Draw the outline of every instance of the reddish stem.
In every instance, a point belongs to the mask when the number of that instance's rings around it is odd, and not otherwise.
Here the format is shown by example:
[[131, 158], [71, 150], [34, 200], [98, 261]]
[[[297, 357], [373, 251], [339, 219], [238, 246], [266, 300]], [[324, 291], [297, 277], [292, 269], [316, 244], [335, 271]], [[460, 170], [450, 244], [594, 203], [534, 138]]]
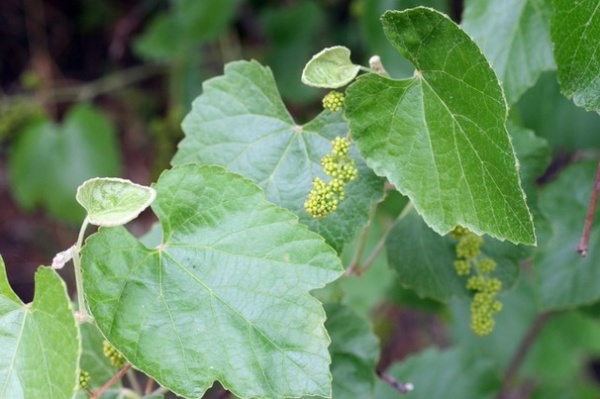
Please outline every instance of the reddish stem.
[[131, 368], [131, 364], [126, 364], [106, 383], [100, 388], [96, 391], [91, 394], [93, 395], [90, 395], [90, 399], [97, 399], [108, 389], [123, 377], [127, 371]]
[[595, 210], [597, 202], [598, 194], [600, 190], [600, 161], [599, 161], [597, 169], [595, 182], [593, 188], [592, 195], [590, 201], [586, 218], [584, 228], [581, 239], [577, 247], [577, 250], [584, 258], [587, 254], [588, 248], [591, 229], [593, 221], [595, 214]]
[[381, 370], [377, 369], [377, 374], [382, 380], [388, 384], [397, 391], [402, 394], [410, 393], [414, 388], [412, 383], [404, 383], [396, 379], [390, 375], [386, 373]]

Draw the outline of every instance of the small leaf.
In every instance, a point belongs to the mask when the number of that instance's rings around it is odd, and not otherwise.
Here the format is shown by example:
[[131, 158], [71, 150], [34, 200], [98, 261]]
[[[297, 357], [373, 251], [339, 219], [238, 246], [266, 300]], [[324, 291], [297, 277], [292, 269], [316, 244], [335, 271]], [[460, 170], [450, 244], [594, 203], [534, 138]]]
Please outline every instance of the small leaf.
[[339, 277], [342, 271], [339, 259], [321, 237], [299, 224], [294, 214], [265, 201], [263, 191], [253, 183], [220, 167], [184, 164], [163, 173], [154, 187], [158, 193], [152, 208], [161, 222], [164, 238], [162, 244], [153, 249], [147, 248], [122, 227], [102, 228], [88, 239], [82, 253], [84, 288], [90, 309], [100, 330], [130, 363], [179, 395], [197, 399], [217, 380], [238, 396], [270, 398], [298, 397], [304, 395], [331, 396], [330, 356], [328, 352], [329, 338], [324, 327], [325, 313], [321, 305], [309, 292]]
[[551, 226], [550, 235], [541, 246], [535, 259], [535, 272], [539, 287], [540, 302], [543, 309], [550, 310], [570, 308], [600, 300], [600, 284], [594, 283], [600, 280], [600, 231], [599, 226], [600, 218], [596, 217], [590, 237], [589, 251], [587, 257], [581, 257], [576, 249], [582, 233], [595, 176], [596, 162], [583, 162], [571, 166], [564, 170], [557, 179], [544, 188], [539, 195], [539, 207]]
[[576, 2], [568, 0], [553, 0], [554, 10], [551, 25], [551, 33], [554, 44], [554, 53], [558, 69], [558, 77], [562, 92], [578, 106], [585, 108], [586, 110], [600, 112], [600, 39], [600, 6], [597, 0], [580, 0]]
[[520, 184], [515, 154], [505, 127], [507, 109], [501, 87], [492, 69], [473, 41], [447, 17], [430, 9], [418, 8], [401, 12], [387, 11], [382, 18], [386, 34], [394, 46], [418, 68], [413, 78], [396, 80], [373, 74], [362, 75], [346, 91], [346, 115], [355, 142], [367, 163], [378, 175], [385, 176], [402, 193], [408, 197], [429, 226], [442, 236], [461, 224], [477, 234], [488, 234], [501, 240], [507, 239], [515, 243], [536, 244], [533, 223]]
[[0, 397], [15, 399], [61, 398], [68, 399], [72, 398], [78, 384], [78, 362], [80, 350], [80, 340], [77, 326], [63, 280], [51, 268], [43, 267], [39, 268], [35, 275], [36, 290], [33, 304], [24, 305], [13, 292], [9, 285], [4, 264], [0, 257]]
[[154, 201], [156, 194], [153, 188], [140, 185], [125, 179], [117, 178], [94, 178], [88, 180], [78, 187], [76, 196], [77, 202], [87, 210], [89, 222], [95, 225], [108, 227], [122, 225], [127, 223], [135, 218]]
[[550, 70], [555, 68], [550, 37], [550, 18], [552, 11], [551, 0], [506, 0], [502, 1], [484, 0], [468, 0], [466, 5], [461, 24], [463, 28], [474, 40], [480, 47], [489, 60], [502, 84], [509, 104], [515, 103], [522, 94], [533, 85], [543, 71]]
[[[395, 224], [386, 241], [386, 247], [389, 265], [398, 273], [400, 285], [415, 291], [419, 296], [435, 299], [439, 301], [447, 301], [454, 296], [464, 297], [470, 295], [466, 289], [466, 278], [456, 274], [453, 264], [456, 259], [455, 247], [456, 243], [450, 236], [443, 237], [429, 228], [415, 211], [410, 211]], [[511, 288], [518, 276], [518, 262], [523, 255], [523, 250], [509, 243], [503, 243], [485, 236], [484, 246], [481, 251], [483, 256], [491, 257], [498, 265], [492, 275], [502, 281], [503, 289]]]
[[183, 127], [186, 137], [180, 142], [178, 151], [172, 161], [174, 165], [190, 162], [212, 165], [221, 165], [252, 180], [264, 190], [268, 200], [295, 213], [310, 229], [322, 235], [330, 245], [340, 252], [345, 244], [354, 238], [356, 231], [367, 223], [371, 204], [382, 199], [384, 180], [376, 176], [365, 164], [355, 147], [351, 147], [350, 156], [355, 159], [358, 170], [358, 177], [347, 185], [346, 198], [334, 213], [324, 219], [316, 219], [307, 214], [303, 205], [312, 187], [312, 180], [317, 177], [327, 179], [320, 163], [323, 156], [331, 151], [331, 142], [335, 137], [347, 135], [348, 128], [340, 113], [323, 112], [311, 121], [303, 125], [296, 124], [282, 102], [270, 70], [255, 62], [240, 61], [227, 64], [224, 75], [207, 81], [203, 84], [204, 93], [194, 101], [192, 109], [183, 122]]
[[117, 175], [119, 168], [119, 161], [116, 136], [114, 126], [99, 110], [87, 105], [79, 105], [70, 109], [62, 125], [56, 125], [48, 119], [26, 129], [18, 138], [14, 144], [9, 161], [11, 191], [20, 205], [27, 210], [32, 210], [39, 205], [47, 209], [52, 216], [75, 223], [80, 223], [86, 215], [74, 199], [77, 187], [87, 179], [97, 176]]
[[323, 50], [312, 57], [303, 70], [301, 79], [304, 84], [315, 87], [326, 88], [338, 88], [346, 85], [352, 81], [357, 75], [361, 67], [352, 63], [350, 59], [350, 50], [342, 46], [334, 46]]

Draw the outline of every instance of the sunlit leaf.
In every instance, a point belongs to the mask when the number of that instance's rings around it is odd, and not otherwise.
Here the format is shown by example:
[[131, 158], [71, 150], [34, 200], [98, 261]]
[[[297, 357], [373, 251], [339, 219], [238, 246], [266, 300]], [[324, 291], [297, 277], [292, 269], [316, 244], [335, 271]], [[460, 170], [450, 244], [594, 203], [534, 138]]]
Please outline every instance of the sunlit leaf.
[[217, 380], [238, 396], [280, 398], [307, 395], [331, 395], [329, 337], [324, 327], [325, 313], [320, 304], [309, 292], [337, 278], [343, 271], [334, 251], [320, 237], [298, 223], [294, 215], [265, 201], [263, 192], [253, 183], [220, 167], [185, 164], [163, 173], [155, 186], [157, 197], [152, 206], [162, 225], [164, 241], [156, 248], [149, 249], [121, 227], [104, 228], [88, 239], [82, 254], [85, 292], [90, 309], [100, 330], [131, 363], [179, 395], [197, 399]]

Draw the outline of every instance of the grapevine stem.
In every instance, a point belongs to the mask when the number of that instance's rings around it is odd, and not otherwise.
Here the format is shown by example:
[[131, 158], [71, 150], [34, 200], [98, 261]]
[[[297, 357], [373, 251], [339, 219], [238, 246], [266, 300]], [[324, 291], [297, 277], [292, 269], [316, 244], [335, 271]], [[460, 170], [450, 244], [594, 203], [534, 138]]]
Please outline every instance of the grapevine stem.
[[76, 245], [75, 251], [73, 253], [73, 260], [75, 275], [77, 295], [77, 299], [79, 315], [79, 320], [85, 321], [89, 318], [88, 315], [85, 300], [82, 282], [82, 277], [80, 257], [80, 253], [83, 242], [84, 235], [86, 230], [89, 223], [87, 215], [83, 222], [79, 232], [78, 239]]
[[127, 371], [131, 368], [131, 364], [126, 364], [106, 383], [100, 388], [91, 395], [90, 394], [90, 399], [95, 399], [100, 398], [101, 395], [109, 388], [113, 385], [124, 376]]
[[405, 394], [411, 392], [414, 388], [413, 384], [409, 382], [408, 383], [404, 383], [398, 380], [386, 373], [378, 369], [377, 370], [377, 375], [385, 382], [391, 386], [400, 393]]
[[591, 229], [593, 221], [595, 214], [595, 210], [600, 189], [600, 160], [597, 169], [596, 176], [588, 209], [588, 212], [586, 216], [585, 223], [581, 239], [577, 247], [577, 250], [584, 258], [587, 254], [588, 248]]
[[368, 224], [364, 227], [359, 237], [353, 257], [350, 263], [350, 265], [347, 269], [346, 274], [348, 276], [355, 274], [360, 268], [360, 261], [364, 252], [365, 247], [368, 236], [370, 231], [371, 225], [372, 220], [375, 214], [377, 208], [377, 204], [373, 204], [371, 207], [368, 220]]
[[140, 384], [136, 374], [133, 369], [130, 368], [126, 373], [127, 377], [128, 380], [131, 386], [131, 387], [136, 393], [141, 395], [143, 392]]
[[505, 399], [509, 398], [511, 389], [517, 376], [518, 371], [530, 350], [537, 337], [550, 318], [557, 313], [548, 312], [537, 315], [529, 329], [524, 336], [509, 363], [504, 374], [500, 391], [496, 397], [496, 399]]

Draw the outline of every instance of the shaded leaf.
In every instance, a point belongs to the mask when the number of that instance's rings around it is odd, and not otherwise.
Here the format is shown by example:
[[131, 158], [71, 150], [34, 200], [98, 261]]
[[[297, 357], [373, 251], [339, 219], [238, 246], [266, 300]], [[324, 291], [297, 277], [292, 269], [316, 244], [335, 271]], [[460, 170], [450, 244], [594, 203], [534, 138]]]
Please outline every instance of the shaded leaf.
[[151, 188], [137, 184], [125, 179], [115, 178], [95, 178], [88, 180], [78, 187], [76, 195], [76, 200], [87, 212], [89, 222], [95, 225], [108, 227], [122, 225], [127, 223], [135, 218], [152, 203], [156, 195], [155, 190]]
[[600, 299], [600, 270], [597, 266], [600, 262], [600, 232], [598, 228], [599, 219], [597, 216], [590, 237], [589, 251], [587, 257], [581, 257], [576, 249], [581, 236], [594, 181], [596, 166], [596, 162], [582, 162], [569, 167], [562, 172], [558, 179], [549, 184], [539, 193], [539, 205], [542, 212], [552, 225], [550, 235], [540, 248], [535, 259], [535, 271], [539, 286], [540, 303], [543, 309], [564, 309], [592, 302]]
[[463, 28], [474, 40], [480, 47], [490, 62], [502, 84], [509, 104], [516, 102], [521, 95], [534, 84], [542, 72], [555, 68], [550, 37], [550, 18], [552, 11], [551, 0], [507, 0], [503, 1], [485, 0], [469, 0], [466, 4], [461, 24]]
[[516, 158], [505, 127], [506, 106], [502, 91], [494, 73], [474, 42], [448, 18], [430, 9], [417, 8], [401, 12], [386, 12], [383, 17], [384, 31], [396, 49], [413, 62], [417, 70], [413, 79], [396, 80], [373, 74], [362, 75], [347, 89], [346, 114], [355, 142], [368, 165], [378, 174], [384, 176], [408, 197], [429, 226], [442, 235], [460, 224], [479, 234], [488, 234], [501, 240], [507, 239], [515, 243], [535, 244], [533, 224], [519, 180]]
[[344, 244], [352, 239], [358, 229], [366, 223], [371, 203], [382, 198], [383, 180], [375, 176], [361, 159], [356, 149], [352, 146], [350, 154], [357, 161], [358, 175], [357, 179], [349, 183], [346, 189], [346, 199], [333, 214], [323, 219], [315, 219], [307, 214], [303, 206], [315, 177], [327, 179], [320, 164], [321, 158], [331, 151], [331, 139], [347, 135], [347, 126], [339, 113], [324, 112], [305, 125], [296, 125], [281, 100], [270, 70], [255, 62], [241, 61], [227, 64], [224, 75], [204, 82], [204, 93], [194, 101], [192, 110], [186, 117], [182, 125], [187, 137], [179, 143], [179, 150], [172, 161], [174, 165], [190, 162], [221, 165], [254, 181], [265, 191], [268, 200], [295, 213], [303, 223], [324, 237], [330, 245], [340, 252]]
[[324, 49], [313, 56], [311, 60], [307, 63], [302, 73], [301, 79], [304, 84], [315, 87], [326, 88], [338, 88], [346, 85], [354, 79], [360, 70], [360, 66], [353, 64], [350, 58], [350, 50], [342, 46], [335, 46]]
[[36, 287], [34, 301], [30, 304], [24, 305], [13, 292], [8, 282], [4, 263], [0, 257], [0, 397], [15, 399], [63, 398], [68, 399], [72, 398], [78, 384], [78, 362], [80, 350], [80, 342], [78, 329], [63, 280], [50, 268], [40, 267], [35, 274]]
[[331, 337], [332, 341], [329, 349], [332, 359], [331, 371], [333, 376], [333, 399], [342, 399], [355, 398], [368, 399], [373, 397], [376, 378], [375, 371], [379, 356], [379, 344], [378, 340], [371, 330], [369, 323], [364, 319], [358, 316], [349, 308], [343, 305], [326, 304], [327, 318], [325, 325]]
[[331, 395], [328, 346], [329, 338], [324, 327], [325, 314], [319, 302], [307, 293], [337, 278], [343, 271], [334, 251], [323, 242], [322, 238], [300, 225], [292, 214], [265, 201], [263, 192], [253, 183], [220, 167], [184, 164], [163, 173], [156, 184], [157, 197], [152, 206], [161, 223], [164, 239], [156, 249], [148, 249], [122, 227], [104, 228], [89, 238], [82, 252], [85, 291], [90, 309], [100, 330], [131, 363], [179, 395], [197, 399], [217, 380], [238, 396], [280, 398], [307, 395]]
[[554, 53], [558, 69], [558, 77], [562, 92], [577, 105], [591, 111], [600, 112], [600, 40], [600, 3], [596, 0], [580, 0], [576, 2], [565, 0], [553, 0], [554, 10], [551, 25], [551, 33], [554, 44]]
[[[413, 383], [415, 389], [409, 394], [409, 398], [420, 399], [442, 398], [447, 399], [482, 399], [493, 398], [499, 387], [500, 383], [496, 373], [489, 362], [466, 355], [461, 348], [453, 348], [443, 352], [437, 349], [428, 349], [403, 361], [392, 366], [388, 373], [400, 381]], [[397, 399], [399, 395], [397, 391], [382, 381], [378, 381], [375, 399]]]
[[[432, 230], [415, 211], [411, 211], [397, 221], [386, 240], [386, 248], [389, 264], [398, 273], [400, 285], [414, 291], [420, 296], [445, 301], [454, 296], [468, 296], [470, 292], [466, 291], [466, 278], [456, 274], [453, 263], [456, 259], [455, 247], [456, 243], [450, 236], [441, 236]], [[483, 255], [496, 260], [497, 268], [491, 275], [501, 280], [504, 289], [511, 288], [518, 276], [518, 262], [524, 255], [523, 249], [509, 243], [503, 243], [485, 236], [485, 244], [481, 251]]]
[[98, 176], [106, 176], [117, 175], [119, 168], [119, 159], [114, 128], [111, 123], [101, 112], [90, 106], [78, 105], [69, 111], [62, 125], [56, 125], [48, 120], [29, 127], [15, 141], [9, 162], [10, 181], [12, 194], [21, 206], [27, 210], [31, 210], [39, 205], [43, 206], [52, 216], [79, 224], [86, 214], [77, 203], [75, 197], [77, 187], [86, 180]]

